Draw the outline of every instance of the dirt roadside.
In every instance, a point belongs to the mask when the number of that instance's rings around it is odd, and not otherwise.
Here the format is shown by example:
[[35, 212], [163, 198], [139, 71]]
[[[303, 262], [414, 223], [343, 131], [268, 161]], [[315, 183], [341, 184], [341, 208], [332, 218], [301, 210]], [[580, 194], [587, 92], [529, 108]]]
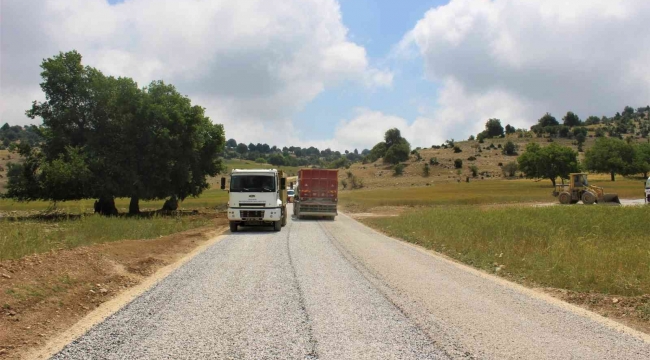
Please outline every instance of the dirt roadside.
[[141, 283], [161, 268], [177, 261], [190, 252], [226, 229], [227, 222], [222, 213], [209, 226], [148, 240], [128, 240], [33, 255], [19, 259], [0, 262], [0, 359], [20, 359], [28, 352], [43, 346], [51, 339], [68, 329], [93, 310], [127, 290]]
[[[650, 335], [650, 293], [638, 296], [626, 296], [579, 292], [555, 288], [544, 288], [529, 281], [523, 281], [517, 277], [504, 272], [498, 275], [509, 281], [514, 282], [574, 305], [578, 306], [642, 332]], [[362, 210], [362, 212], [352, 207], [343, 208], [347, 216], [370, 225], [362, 220], [375, 217], [395, 217], [411, 208], [394, 206], [390, 207], [384, 206]], [[483, 205], [478, 207], [486, 211], [507, 206], [539, 206], [538, 202], [528, 204], [511, 204]], [[442, 253], [437, 253], [438, 255], [455, 262], [459, 261]], [[631, 201], [623, 206], [634, 206], [639, 205]]]

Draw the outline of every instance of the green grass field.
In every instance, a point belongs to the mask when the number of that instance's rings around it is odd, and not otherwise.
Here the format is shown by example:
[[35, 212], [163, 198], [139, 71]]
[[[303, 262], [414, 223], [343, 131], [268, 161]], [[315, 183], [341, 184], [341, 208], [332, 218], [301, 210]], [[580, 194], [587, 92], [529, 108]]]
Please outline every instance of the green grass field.
[[511, 207], [483, 210], [471, 206], [439, 207], [413, 210], [394, 218], [368, 218], [364, 222], [391, 235], [448, 255], [463, 262], [488, 271], [495, 271], [496, 265], [505, 265], [501, 271], [520, 279], [544, 286], [587, 292], [593, 291], [607, 294], [630, 295], [650, 294], [650, 212], [650, 207], [567, 206], [547, 207]]
[[69, 248], [126, 239], [150, 239], [211, 224], [211, 220], [201, 217], [155, 217], [151, 218], [137, 217], [104, 217], [97, 215], [92, 215], [79, 218], [56, 221], [41, 221], [31, 220], [11, 221], [5, 220], [0, 222], [0, 260], [13, 259], [35, 253], [45, 252], [52, 249]]
[[[530, 180], [487, 180], [483, 181], [436, 183], [431, 186], [425, 187], [397, 188], [390, 189], [348, 190], [339, 192], [340, 203], [345, 206], [364, 209], [380, 206], [424, 206], [447, 205], [475, 205], [541, 202], [554, 202], [558, 200], [551, 195], [553, 189], [549, 180], [544, 180], [537, 182]], [[618, 193], [621, 198], [643, 198], [644, 190], [644, 182], [639, 179], [628, 179], [619, 176], [617, 181], [613, 182], [605, 180], [603, 176], [590, 176], [591, 182], [595, 185], [604, 187], [607, 193]]]

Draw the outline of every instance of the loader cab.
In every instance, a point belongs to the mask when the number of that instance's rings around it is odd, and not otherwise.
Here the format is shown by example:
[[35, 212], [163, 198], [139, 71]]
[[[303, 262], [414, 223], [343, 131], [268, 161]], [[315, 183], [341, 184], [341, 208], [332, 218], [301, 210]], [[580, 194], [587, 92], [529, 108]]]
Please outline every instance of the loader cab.
[[586, 174], [577, 173], [575, 174], [571, 174], [571, 179], [570, 183], [572, 188], [578, 188], [587, 187], [589, 186], [587, 176]]

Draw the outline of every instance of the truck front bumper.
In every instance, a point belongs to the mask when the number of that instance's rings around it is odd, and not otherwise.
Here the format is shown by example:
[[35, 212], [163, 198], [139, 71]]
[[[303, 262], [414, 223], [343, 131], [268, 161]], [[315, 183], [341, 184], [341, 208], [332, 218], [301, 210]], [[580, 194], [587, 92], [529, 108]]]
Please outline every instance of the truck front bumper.
[[229, 221], [234, 221], [243, 223], [246, 222], [251, 222], [266, 223], [278, 221], [282, 219], [282, 209], [280, 208], [229, 208], [227, 213]]

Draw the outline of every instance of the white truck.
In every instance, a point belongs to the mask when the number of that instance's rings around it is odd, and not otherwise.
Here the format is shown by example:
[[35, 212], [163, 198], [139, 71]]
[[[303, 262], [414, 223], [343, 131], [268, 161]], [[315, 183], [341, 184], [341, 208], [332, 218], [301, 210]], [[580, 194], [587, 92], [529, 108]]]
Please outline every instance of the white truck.
[[647, 180], [645, 187], [645, 201], [646, 203], [650, 203], [650, 176]]
[[[239, 225], [272, 225], [275, 231], [279, 231], [287, 222], [287, 212], [286, 207], [287, 201], [286, 178], [283, 172], [275, 169], [233, 169], [230, 176], [229, 199], [227, 213], [231, 231], [236, 233]], [[226, 189], [226, 179], [221, 177], [221, 188]]]

